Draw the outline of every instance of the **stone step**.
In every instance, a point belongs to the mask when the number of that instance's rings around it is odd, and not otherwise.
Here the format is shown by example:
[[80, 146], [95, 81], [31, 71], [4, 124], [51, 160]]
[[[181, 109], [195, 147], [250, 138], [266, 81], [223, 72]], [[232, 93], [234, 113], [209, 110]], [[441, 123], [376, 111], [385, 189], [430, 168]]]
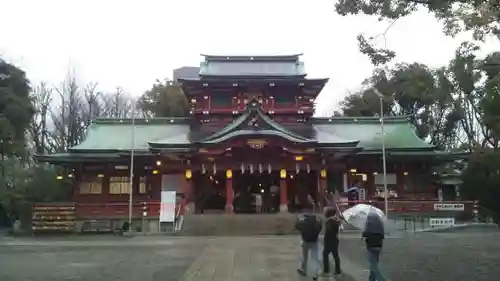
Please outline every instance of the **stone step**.
[[282, 235], [297, 234], [295, 227], [296, 215], [287, 213], [285, 214], [206, 214], [186, 215], [180, 235], [193, 236], [234, 236], [257, 235]]

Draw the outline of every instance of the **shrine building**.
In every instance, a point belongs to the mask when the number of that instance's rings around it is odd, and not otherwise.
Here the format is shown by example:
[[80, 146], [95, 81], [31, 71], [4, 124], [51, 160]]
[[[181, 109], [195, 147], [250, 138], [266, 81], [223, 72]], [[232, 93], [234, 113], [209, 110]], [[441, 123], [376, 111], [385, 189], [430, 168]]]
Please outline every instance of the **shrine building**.
[[[77, 219], [128, 218], [130, 151], [134, 151], [134, 173], [132, 189], [134, 219], [145, 216], [157, 219], [161, 190], [176, 191], [182, 202], [182, 209], [192, 213], [209, 212], [246, 213], [255, 211], [255, 196], [261, 196], [262, 212], [293, 212], [299, 210], [310, 197], [321, 206], [325, 192], [337, 190], [341, 194], [354, 185], [360, 186], [360, 200], [371, 200], [380, 194], [383, 182], [381, 121], [378, 117], [314, 117], [315, 100], [329, 79], [308, 78], [299, 54], [274, 56], [220, 56], [204, 55], [197, 78], [178, 78], [190, 106], [189, 117], [182, 118], [120, 119], [96, 119], [90, 124], [85, 140], [63, 153], [36, 156], [38, 161], [63, 166], [67, 172], [59, 177], [72, 182], [75, 214]], [[416, 135], [415, 129], [406, 117], [384, 117], [385, 144], [387, 156], [387, 185], [395, 200], [438, 200], [438, 189], [432, 167], [462, 156], [439, 150]], [[454, 189], [440, 191], [454, 201]], [[391, 202], [390, 209], [397, 211], [396, 204]]]

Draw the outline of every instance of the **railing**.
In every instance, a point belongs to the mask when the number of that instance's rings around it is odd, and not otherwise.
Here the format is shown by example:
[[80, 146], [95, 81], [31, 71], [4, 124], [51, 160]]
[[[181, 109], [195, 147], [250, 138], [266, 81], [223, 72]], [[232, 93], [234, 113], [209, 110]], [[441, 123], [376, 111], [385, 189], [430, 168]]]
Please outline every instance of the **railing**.
[[[455, 216], [460, 216], [460, 219], [469, 220], [473, 218], [476, 212], [477, 204], [475, 201], [443, 201], [431, 200], [427, 201], [393, 200], [389, 200], [388, 204], [389, 210], [389, 214], [395, 214], [422, 215], [427, 214], [438, 215], [440, 214], [445, 215], [452, 214]], [[342, 201], [337, 203], [340, 210], [344, 210], [350, 207], [349, 203], [354, 204], [360, 203], [372, 205], [382, 210], [385, 210], [384, 201], [376, 200], [367, 200], [363, 201], [354, 201], [350, 202]]]

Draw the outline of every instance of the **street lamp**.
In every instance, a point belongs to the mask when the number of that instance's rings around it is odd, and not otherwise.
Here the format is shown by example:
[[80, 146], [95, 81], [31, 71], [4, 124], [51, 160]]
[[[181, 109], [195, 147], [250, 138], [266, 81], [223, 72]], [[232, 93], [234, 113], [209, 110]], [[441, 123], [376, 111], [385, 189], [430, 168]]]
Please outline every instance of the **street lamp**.
[[372, 89], [379, 98], [380, 104], [380, 116], [382, 147], [382, 157], [383, 173], [384, 195], [384, 202], [385, 214], [387, 218], [388, 216], [388, 196], [387, 181], [386, 160], [385, 138], [384, 127], [384, 117], [383, 100], [384, 96], [383, 95], [377, 88], [373, 87]]
[[132, 226], [133, 204], [133, 188], [134, 166], [134, 161], [135, 133], [135, 101], [132, 101], [132, 122], [131, 127], [132, 125], [131, 132], [131, 150], [130, 155], [129, 176], [129, 205], [128, 224], [129, 222], [128, 228], [128, 232], [131, 233], [132, 231]]

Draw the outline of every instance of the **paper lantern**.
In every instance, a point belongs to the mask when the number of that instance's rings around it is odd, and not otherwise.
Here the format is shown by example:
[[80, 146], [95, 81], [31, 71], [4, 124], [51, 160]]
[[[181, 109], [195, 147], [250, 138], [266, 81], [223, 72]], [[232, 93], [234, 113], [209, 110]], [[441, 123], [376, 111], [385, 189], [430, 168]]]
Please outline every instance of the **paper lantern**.
[[227, 169], [226, 171], [226, 175], [227, 179], [231, 179], [232, 177], [232, 170], [231, 169]]
[[327, 177], [327, 173], [326, 169], [322, 169], [320, 172], [321, 179], [322, 178], [326, 178]]
[[285, 169], [281, 169], [280, 172], [280, 177], [281, 179], [285, 179], [287, 175], [287, 174]]
[[186, 179], [191, 179], [192, 177], [192, 171], [190, 169], [186, 169], [185, 175]]

